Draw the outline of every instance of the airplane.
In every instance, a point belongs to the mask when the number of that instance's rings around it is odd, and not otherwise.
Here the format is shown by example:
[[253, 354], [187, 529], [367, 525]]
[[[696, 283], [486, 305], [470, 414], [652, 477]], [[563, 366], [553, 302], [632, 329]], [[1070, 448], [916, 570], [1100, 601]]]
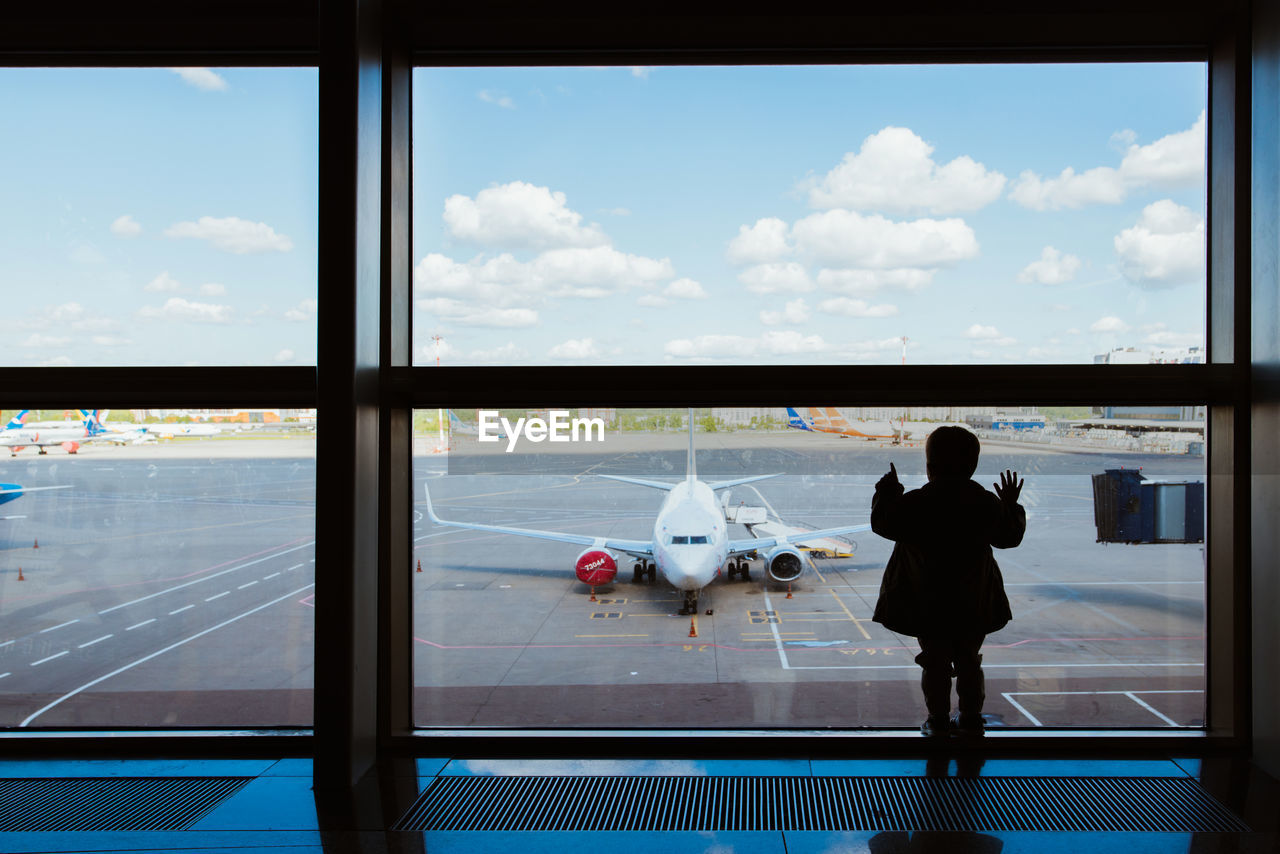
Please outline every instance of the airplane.
[[28, 410], [22, 410], [0, 430], [0, 446], [9, 447], [12, 457], [26, 447], [32, 446], [37, 447], [39, 454], [45, 455], [49, 446], [61, 446], [70, 454], [75, 454], [90, 434], [90, 418], [86, 415], [80, 427], [68, 422], [61, 426], [49, 428], [26, 427], [24, 423]]
[[119, 445], [130, 444], [139, 444], [149, 441], [155, 441], [155, 437], [147, 432], [143, 426], [126, 423], [109, 424], [104, 421], [107, 410], [79, 410], [85, 420], [87, 431], [86, 440], [92, 442], [106, 442]]
[[[4, 504], [14, 500], [29, 492], [70, 488], [70, 485], [38, 487], [26, 487], [13, 483], [0, 483], [0, 504]], [[26, 518], [20, 515], [18, 516], [0, 516], [0, 520], [12, 520]]]
[[804, 407], [804, 415], [792, 407], [788, 407], [788, 426], [799, 430], [834, 434], [843, 437], [854, 437], [868, 439], [891, 439], [899, 441], [909, 436], [909, 432], [886, 421], [871, 422], [863, 421], [851, 422], [833, 407]]
[[707, 483], [697, 479], [694, 443], [694, 422], [691, 410], [689, 420], [689, 443], [686, 479], [673, 483], [613, 475], [598, 475], [603, 478], [663, 490], [667, 494], [658, 510], [651, 538], [644, 540], [557, 532], [445, 520], [436, 515], [425, 483], [427, 513], [433, 524], [569, 543], [587, 547], [575, 560], [575, 573], [580, 581], [592, 587], [609, 583], [617, 576], [617, 552], [634, 557], [633, 582], [638, 584], [643, 577], [652, 582], [658, 572], [685, 596], [680, 615], [697, 614], [699, 591], [720, 575], [721, 568], [728, 563], [727, 579], [751, 580], [747, 557], [762, 555], [766, 573], [774, 582], [792, 582], [802, 574], [806, 562], [796, 543], [871, 530], [869, 524], [848, 525], [815, 530], [773, 534], [745, 539], [729, 539], [725, 512], [715, 498], [716, 491], [777, 476], [773, 473]]

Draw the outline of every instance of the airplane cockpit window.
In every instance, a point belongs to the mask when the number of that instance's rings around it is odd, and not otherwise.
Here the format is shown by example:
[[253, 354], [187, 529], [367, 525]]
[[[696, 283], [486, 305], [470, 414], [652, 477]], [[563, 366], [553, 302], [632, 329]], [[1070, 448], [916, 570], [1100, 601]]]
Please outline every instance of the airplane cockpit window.
[[690, 540], [689, 536], [674, 535], [671, 540], [671, 544], [689, 544]]

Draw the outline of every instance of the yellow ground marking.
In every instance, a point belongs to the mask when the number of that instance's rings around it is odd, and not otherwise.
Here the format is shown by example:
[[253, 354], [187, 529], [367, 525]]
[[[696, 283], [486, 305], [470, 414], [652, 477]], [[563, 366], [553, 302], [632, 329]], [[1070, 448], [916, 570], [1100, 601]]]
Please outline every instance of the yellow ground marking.
[[576, 634], [574, 638], [592, 638], [596, 639], [603, 638], [645, 638], [650, 636], [647, 634]]
[[622, 619], [622, 615], [621, 612], [596, 612], [591, 614], [590, 619]]
[[[89, 540], [61, 541], [40, 548], [56, 549], [88, 544], [98, 544], [139, 539], [149, 537], [182, 533], [252, 525], [264, 525], [292, 519], [313, 518], [315, 514], [297, 514], [292, 516], [274, 517], [270, 519], [256, 519], [203, 526], [150, 531], [113, 537], [99, 538]], [[4, 549], [0, 551], [29, 550], [30, 547], [21, 546]]]
[[860, 620], [854, 616], [841, 599], [835, 590], [831, 590], [832, 595], [845, 613], [849, 620], [853, 622], [865, 639], [870, 639], [870, 635], [862, 625]]
[[818, 569], [815, 561], [811, 557], [810, 564], [818, 578], [821, 584], [825, 584], [827, 583], [826, 579]]

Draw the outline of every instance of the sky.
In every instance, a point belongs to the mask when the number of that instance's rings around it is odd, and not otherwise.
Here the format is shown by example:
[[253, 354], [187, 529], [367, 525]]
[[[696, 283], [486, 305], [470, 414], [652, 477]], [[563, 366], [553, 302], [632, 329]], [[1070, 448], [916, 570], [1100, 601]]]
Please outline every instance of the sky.
[[1206, 69], [1201, 63], [988, 66], [543, 68], [417, 69], [414, 78], [415, 361], [448, 364], [916, 363], [1083, 363], [1116, 346], [1170, 352], [1203, 345]]
[[[1082, 363], [1115, 346], [1162, 351], [1202, 344], [1204, 327], [1204, 64], [418, 69], [414, 76], [414, 361], [451, 364], [900, 363], [917, 363]], [[314, 365], [316, 352], [317, 76], [315, 69], [0, 69], [0, 282], [5, 294], [3, 365]]]
[[261, 365], [314, 364], [316, 351], [317, 77], [316, 69], [155, 69], [0, 69], [0, 286], [5, 296], [0, 357], [8, 366]]

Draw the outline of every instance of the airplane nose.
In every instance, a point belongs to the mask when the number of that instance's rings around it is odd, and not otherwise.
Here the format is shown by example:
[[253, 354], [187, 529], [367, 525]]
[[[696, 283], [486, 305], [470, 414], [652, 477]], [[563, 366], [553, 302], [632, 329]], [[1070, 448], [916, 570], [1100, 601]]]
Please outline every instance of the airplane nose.
[[671, 567], [667, 574], [668, 580], [676, 588], [684, 590], [697, 590], [707, 585], [714, 576], [715, 567], [711, 565], [711, 555], [702, 553], [696, 552], [689, 552], [674, 557]]

